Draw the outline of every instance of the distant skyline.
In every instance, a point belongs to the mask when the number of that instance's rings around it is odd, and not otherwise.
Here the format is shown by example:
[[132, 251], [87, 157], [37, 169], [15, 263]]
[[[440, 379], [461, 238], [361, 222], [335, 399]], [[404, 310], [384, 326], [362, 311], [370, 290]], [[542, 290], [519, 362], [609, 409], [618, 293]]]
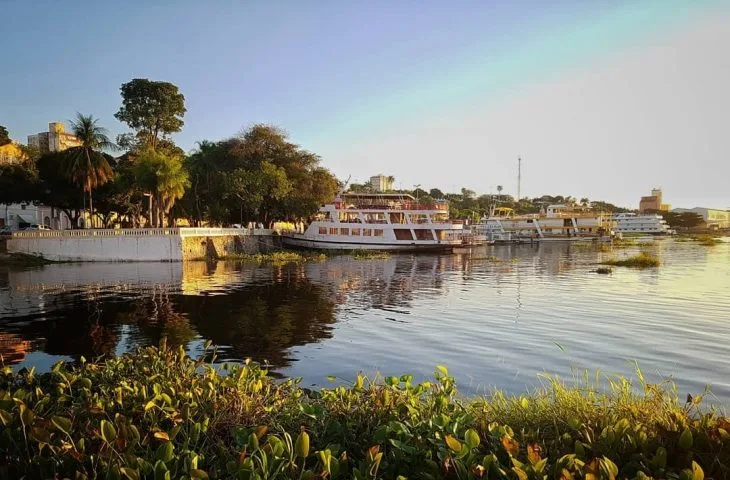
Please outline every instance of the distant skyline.
[[591, 198], [636, 208], [640, 197], [661, 186], [673, 207], [730, 208], [730, 54], [730, 2], [665, 0], [543, 2], [538, 0], [478, 2], [352, 1], [194, 2], [190, 0], [131, 1], [126, 4], [11, 0], [3, 3], [4, 24], [0, 39], [5, 51], [0, 86], [0, 124], [7, 127], [12, 138], [25, 143], [27, 136], [47, 129], [48, 122], [72, 119], [77, 111], [95, 115], [114, 135], [128, 131], [113, 116], [121, 104], [120, 85], [136, 77], [173, 82], [186, 97], [185, 128], [172, 138], [188, 152], [201, 140], [221, 140], [258, 121], [287, 129], [294, 141], [321, 156], [323, 164], [341, 178], [361, 182], [378, 173], [396, 176], [396, 187], [411, 188], [416, 185], [450, 191], [465, 187], [487, 194], [503, 184], [505, 194], [516, 194], [517, 156], [523, 157], [522, 196], [557, 194]]

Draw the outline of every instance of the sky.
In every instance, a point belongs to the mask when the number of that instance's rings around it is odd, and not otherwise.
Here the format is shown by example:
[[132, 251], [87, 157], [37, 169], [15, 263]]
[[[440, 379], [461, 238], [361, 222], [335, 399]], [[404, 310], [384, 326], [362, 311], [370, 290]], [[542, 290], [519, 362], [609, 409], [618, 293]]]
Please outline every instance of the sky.
[[361, 182], [378, 173], [395, 176], [397, 188], [421, 187], [455, 191], [465, 187], [487, 194], [502, 185], [506, 194], [517, 194], [517, 157], [522, 157], [522, 196], [559, 194], [603, 200], [634, 208], [653, 187], [663, 187], [665, 200], [677, 207], [730, 208], [730, 54], [730, 0], [527, 0], [507, 1], [363, 0], [215, 1], [172, 0], [109, 2], [34, 0], [0, 0], [4, 20], [0, 35], [4, 58], [0, 72], [0, 121], [17, 141], [47, 128], [49, 121], [68, 121], [78, 112], [95, 115], [114, 136], [128, 130], [113, 117], [121, 104], [120, 85], [136, 77], [174, 82], [186, 97], [185, 127], [172, 138], [187, 151], [199, 141], [224, 139], [259, 121], [284, 127], [293, 141], [321, 156], [322, 163], [342, 179]]

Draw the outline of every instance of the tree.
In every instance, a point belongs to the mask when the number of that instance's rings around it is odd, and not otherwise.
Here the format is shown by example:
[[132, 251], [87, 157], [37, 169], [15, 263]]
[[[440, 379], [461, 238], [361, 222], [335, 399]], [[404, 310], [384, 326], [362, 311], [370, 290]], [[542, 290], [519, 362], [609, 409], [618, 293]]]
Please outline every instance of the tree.
[[5, 126], [0, 125], [0, 146], [2, 146], [11, 143], [11, 138], [10, 140], [9, 134]]
[[134, 172], [138, 185], [152, 196], [153, 209], [150, 213], [152, 227], [164, 227], [165, 219], [177, 200], [183, 197], [186, 189], [190, 185], [188, 173], [184, 167], [182, 157], [175, 155], [170, 155], [153, 150], [151, 146], [141, 152], [135, 161]]
[[502, 185], [498, 185], [497, 188], [498, 194], [501, 200], [501, 192], [503, 191], [503, 187]]
[[581, 197], [580, 204], [583, 206], [588, 206], [590, 202], [589, 199], [590, 198], [584, 197], [582, 199]]
[[652, 213], [659, 213], [671, 228], [683, 228], [687, 229], [703, 225], [705, 222], [702, 216], [694, 212], [681, 212], [683, 213], [665, 211], [651, 212]]
[[121, 85], [121, 93], [123, 100], [122, 105], [114, 117], [127, 124], [137, 132], [137, 138], [150, 145], [153, 149], [157, 149], [159, 140], [172, 133], [179, 132], [184, 124], [182, 118], [186, 111], [183, 94], [179, 92], [178, 87], [171, 83], [137, 78]]
[[62, 210], [70, 218], [73, 229], [77, 227], [83, 202], [84, 192], [79, 195], [78, 187], [68, 180], [62, 168], [65, 160], [63, 152], [52, 152], [40, 157], [36, 163], [38, 175], [38, 183], [33, 194], [34, 199], [46, 205]]
[[440, 189], [436, 188], [432, 188], [429, 192], [429, 196], [435, 199], [442, 199], [444, 198], [444, 194]]
[[111, 142], [107, 135], [107, 130], [98, 124], [98, 119], [77, 113], [76, 119], [71, 121], [72, 132], [81, 142], [80, 146], [71, 148], [63, 152], [63, 173], [70, 182], [82, 187], [89, 195], [89, 212], [92, 219], [94, 215], [92, 190], [108, 182], [113, 176], [113, 169], [101, 151], [116, 149], [116, 145]]
[[21, 202], [34, 200], [35, 192], [35, 187], [38, 181], [37, 172], [32, 163], [28, 162], [19, 163], [0, 164], [0, 204], [5, 204], [5, 219], [8, 220], [8, 205]]

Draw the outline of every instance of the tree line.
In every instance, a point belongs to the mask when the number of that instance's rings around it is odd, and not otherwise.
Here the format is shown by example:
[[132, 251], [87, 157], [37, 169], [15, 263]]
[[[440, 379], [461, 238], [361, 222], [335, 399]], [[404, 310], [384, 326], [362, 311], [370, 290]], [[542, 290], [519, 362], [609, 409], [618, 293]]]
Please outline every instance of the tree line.
[[[121, 86], [122, 104], [115, 117], [130, 127], [131, 132], [120, 135], [112, 142], [106, 129], [91, 115], [78, 114], [70, 123], [72, 133], [78, 138], [80, 145], [63, 151], [42, 154], [28, 150], [24, 161], [0, 165], [0, 203], [37, 202], [63, 211], [69, 218], [74, 228], [82, 226], [83, 218], [88, 218], [95, 227], [173, 226], [176, 219], [184, 218], [194, 225], [225, 225], [252, 222], [269, 224], [277, 220], [297, 221], [313, 213], [321, 203], [332, 200], [340, 185], [331, 171], [320, 166], [320, 158], [290, 141], [282, 128], [259, 123], [228, 139], [216, 142], [200, 141], [196, 150], [187, 155], [170, 137], [184, 127], [185, 99], [178, 87], [168, 82], [134, 79]], [[0, 141], [8, 143], [7, 131], [0, 127]]]

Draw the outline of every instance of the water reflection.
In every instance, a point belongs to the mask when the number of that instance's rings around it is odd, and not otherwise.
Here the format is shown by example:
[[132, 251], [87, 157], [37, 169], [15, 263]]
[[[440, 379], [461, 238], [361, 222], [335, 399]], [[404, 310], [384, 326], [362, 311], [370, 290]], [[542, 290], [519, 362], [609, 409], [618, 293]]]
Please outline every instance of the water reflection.
[[[38, 364], [41, 351], [44, 359], [92, 357], [122, 353], [141, 345], [157, 344], [161, 339], [193, 349], [207, 338], [219, 346], [220, 360], [254, 359], [271, 363], [280, 374], [300, 375], [317, 384], [330, 374], [345, 376], [361, 370], [427, 375], [436, 363], [447, 363], [458, 376], [470, 379], [469, 392], [495, 384], [516, 391], [523, 390], [540, 370], [565, 374], [578, 367], [627, 373], [628, 360], [636, 360], [658, 374], [671, 374], [697, 392], [706, 382], [717, 386], [716, 393], [730, 389], [720, 373], [730, 367], [730, 338], [726, 325], [730, 304], [725, 290], [730, 283], [730, 244], [711, 248], [669, 241], [657, 241], [622, 250], [606, 251], [596, 247], [558, 244], [487, 247], [466, 253], [444, 256], [397, 255], [385, 260], [354, 260], [344, 256], [319, 263], [274, 267], [262, 267], [221, 262], [173, 264], [61, 264], [26, 270], [0, 269], [0, 352], [7, 364]], [[599, 261], [648, 249], [662, 259], [662, 268], [645, 270], [615, 269], [611, 277], [591, 273]]]

